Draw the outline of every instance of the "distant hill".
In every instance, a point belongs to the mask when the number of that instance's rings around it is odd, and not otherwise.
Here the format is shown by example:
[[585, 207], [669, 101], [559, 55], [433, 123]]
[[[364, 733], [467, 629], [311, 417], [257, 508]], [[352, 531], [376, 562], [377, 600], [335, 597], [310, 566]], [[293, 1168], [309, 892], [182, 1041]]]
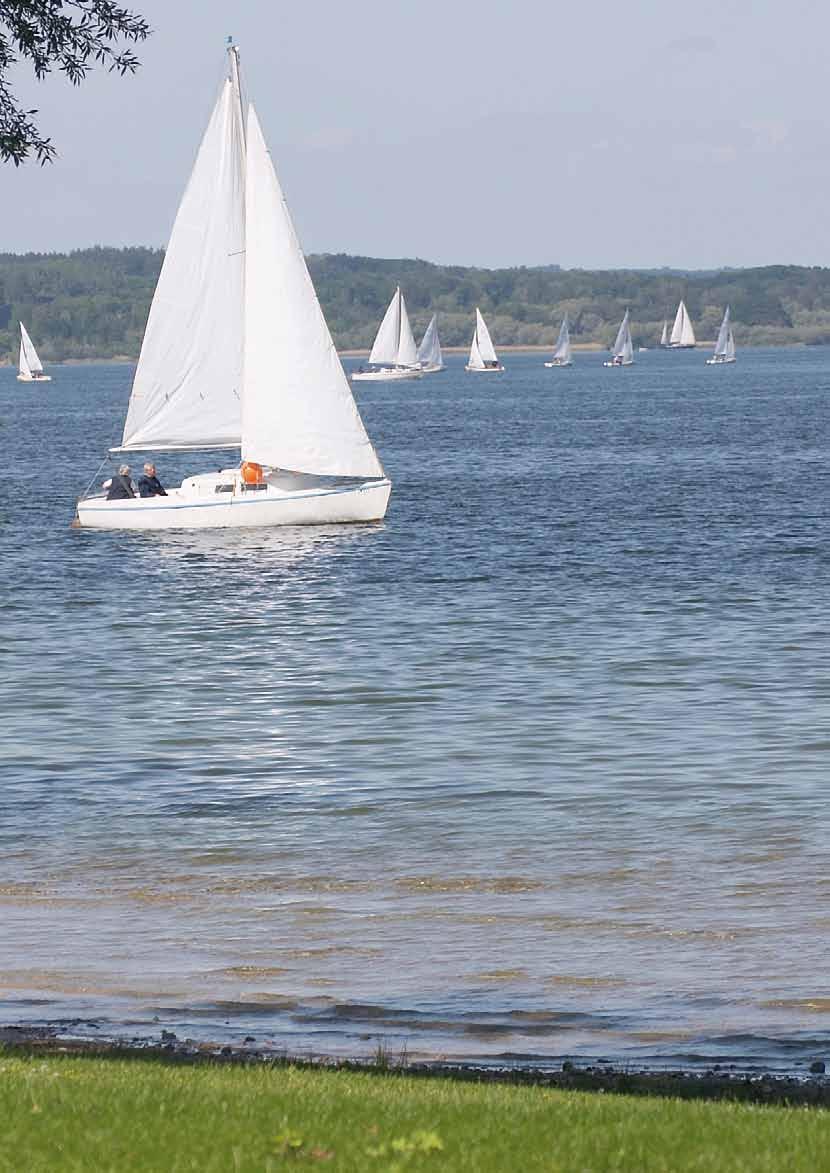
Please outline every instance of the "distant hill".
[[[446, 345], [469, 343], [475, 305], [482, 307], [497, 345], [552, 344], [562, 313], [569, 312], [574, 342], [610, 344], [626, 306], [631, 312], [635, 344], [656, 345], [664, 317], [672, 317], [679, 299], [684, 296], [700, 339], [714, 339], [724, 306], [729, 302], [738, 345], [830, 342], [830, 269], [781, 266], [711, 272], [562, 270], [555, 266], [493, 270], [436, 265], [420, 260], [390, 260], [340, 255], [312, 255], [308, 263], [337, 346], [369, 348], [379, 320], [398, 282], [402, 285], [417, 334], [424, 329], [432, 312], [438, 312], [441, 338]], [[65, 254], [0, 254], [0, 360], [16, 357], [18, 318], [27, 325], [44, 359], [136, 357], [163, 254], [159, 249], [98, 247]]]

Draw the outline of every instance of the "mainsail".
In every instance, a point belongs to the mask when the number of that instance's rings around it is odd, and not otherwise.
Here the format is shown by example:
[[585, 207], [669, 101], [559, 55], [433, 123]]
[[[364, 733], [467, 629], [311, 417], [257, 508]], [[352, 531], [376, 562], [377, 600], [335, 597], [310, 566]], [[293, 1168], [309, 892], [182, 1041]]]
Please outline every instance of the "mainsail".
[[735, 355], [735, 347], [730, 320], [730, 307], [727, 306], [719, 331], [714, 353], [714, 357], [722, 360], [734, 359]]
[[670, 345], [674, 347], [692, 347], [696, 346], [696, 341], [692, 323], [683, 300], [680, 300], [670, 338]]
[[223, 83], [176, 217], [149, 314], [123, 434], [123, 449], [236, 447], [240, 442], [245, 245], [244, 192], [245, 144], [235, 50], [231, 53], [232, 76]]
[[242, 399], [242, 459], [287, 470], [323, 475], [383, 477], [383, 469], [365, 430], [327, 326], [254, 109], [249, 107], [247, 130], [247, 158], [245, 212], [247, 241], [244, 307], [245, 335]]
[[494, 348], [488, 328], [484, 319], [478, 307], [476, 309], [476, 325], [475, 338], [477, 341], [478, 348], [483, 365], [498, 364], [498, 358]]
[[43, 369], [38, 354], [24, 325], [20, 321], [21, 342], [19, 356], [19, 374], [25, 377], [42, 374]]
[[669, 344], [668, 325], [668, 321], [664, 319], [659, 345], [666, 348]]
[[613, 355], [617, 358], [621, 358], [624, 364], [633, 361], [633, 346], [630, 328], [629, 312], [627, 309], [618, 331], [613, 349]]
[[433, 315], [427, 328], [417, 352], [417, 359], [421, 366], [427, 368], [443, 368], [443, 360], [437, 328], [437, 315]]
[[390, 364], [396, 366], [413, 366], [417, 361], [417, 350], [401, 288], [398, 286], [388, 307], [377, 333], [369, 359], [369, 363], [377, 365]]
[[[729, 342], [729, 336], [732, 332], [729, 327], [729, 306], [727, 306], [726, 311], [723, 315], [723, 319], [720, 330], [717, 333], [717, 340], [715, 344], [715, 353], [726, 357], [727, 349]], [[733, 344], [733, 352], [734, 350], [734, 342]]]
[[571, 353], [568, 316], [566, 313], [563, 319], [553, 357], [553, 359], [561, 363], [571, 362]]

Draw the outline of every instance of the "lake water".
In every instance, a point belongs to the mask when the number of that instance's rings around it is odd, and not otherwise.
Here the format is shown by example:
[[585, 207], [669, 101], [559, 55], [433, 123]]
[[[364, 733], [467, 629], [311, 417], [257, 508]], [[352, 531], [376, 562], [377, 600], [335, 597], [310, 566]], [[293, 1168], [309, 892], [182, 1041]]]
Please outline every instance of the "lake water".
[[[369, 1056], [374, 1050], [502, 1063], [556, 1064], [566, 1057], [682, 1067], [730, 1062], [743, 1069], [800, 1070], [830, 1052], [830, 986], [825, 957], [830, 918], [830, 464], [830, 350], [744, 351], [735, 367], [706, 368], [703, 353], [642, 353], [631, 370], [603, 370], [600, 355], [578, 355], [573, 370], [545, 371], [541, 355], [507, 355], [505, 375], [467, 376], [457, 356], [442, 376], [359, 389], [360, 409], [395, 486], [386, 523], [361, 527], [146, 535], [70, 531], [73, 502], [120, 431], [132, 373], [128, 366], [54, 368], [52, 384], [29, 388], [0, 368], [2, 619], [0, 623], [0, 1022], [71, 1022], [73, 1032], [243, 1040], [296, 1053]], [[208, 455], [158, 460], [162, 480], [217, 465]]]

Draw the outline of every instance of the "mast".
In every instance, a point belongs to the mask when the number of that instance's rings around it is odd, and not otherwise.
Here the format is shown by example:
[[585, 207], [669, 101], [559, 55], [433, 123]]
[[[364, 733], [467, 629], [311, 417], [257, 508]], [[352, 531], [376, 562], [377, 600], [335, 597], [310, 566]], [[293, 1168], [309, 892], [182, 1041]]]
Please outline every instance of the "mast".
[[245, 114], [240, 70], [239, 49], [233, 42], [232, 36], [228, 36], [227, 41], [228, 67], [228, 73], [239, 107], [239, 111], [242, 128], [243, 142], [247, 132], [247, 120]]

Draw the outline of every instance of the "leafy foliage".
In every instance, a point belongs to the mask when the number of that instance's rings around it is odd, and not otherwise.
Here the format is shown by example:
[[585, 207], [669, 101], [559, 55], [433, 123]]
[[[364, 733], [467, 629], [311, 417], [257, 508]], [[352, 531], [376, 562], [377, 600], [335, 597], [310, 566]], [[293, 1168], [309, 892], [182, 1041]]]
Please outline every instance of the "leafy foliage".
[[[397, 282], [402, 285], [417, 335], [424, 330], [432, 313], [438, 311], [441, 340], [446, 345], [468, 345], [475, 305], [481, 305], [497, 345], [552, 345], [563, 313], [569, 312], [574, 342], [610, 345], [626, 305], [631, 308], [635, 344], [656, 345], [664, 317], [671, 317], [680, 298], [685, 297], [699, 340], [714, 340], [725, 304], [731, 305], [737, 344], [830, 343], [830, 269], [784, 266], [702, 273], [563, 270], [547, 268], [484, 269], [434, 265], [420, 260], [391, 260], [335, 255], [310, 256], [310, 269], [337, 346], [367, 349]], [[13, 361], [18, 347], [17, 321], [24, 320], [42, 356], [47, 359], [136, 358], [163, 255], [162, 250], [98, 248], [63, 254], [0, 255], [0, 360]]]
[[110, 0], [0, 0], [0, 162], [12, 161], [17, 166], [33, 153], [41, 163], [49, 162], [57, 152], [48, 138], [43, 138], [34, 120], [37, 110], [24, 110], [15, 98], [8, 79], [12, 66], [21, 59], [31, 62], [36, 77], [41, 81], [55, 66], [76, 85], [81, 83], [95, 63], [122, 74], [135, 71], [140, 63], [130, 49], [117, 47], [120, 41], [140, 42], [150, 34], [149, 26], [144, 19]]

